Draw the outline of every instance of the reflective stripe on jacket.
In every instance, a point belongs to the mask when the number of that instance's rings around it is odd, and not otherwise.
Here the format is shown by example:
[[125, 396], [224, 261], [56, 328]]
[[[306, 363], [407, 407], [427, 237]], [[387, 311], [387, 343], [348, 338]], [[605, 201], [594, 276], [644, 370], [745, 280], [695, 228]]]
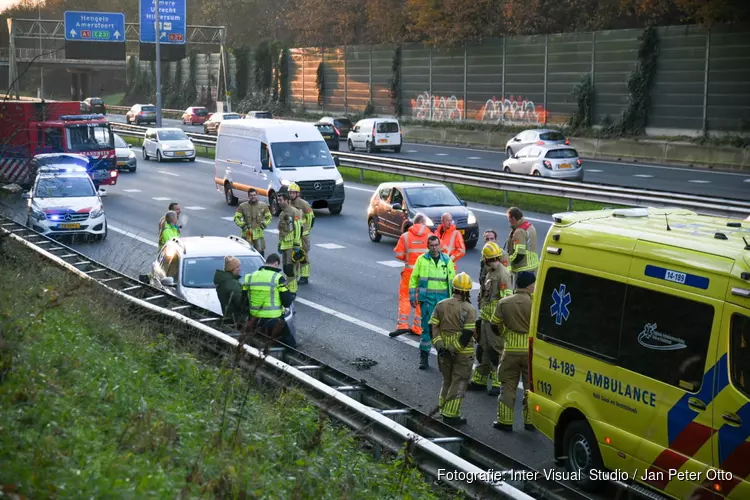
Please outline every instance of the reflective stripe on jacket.
[[257, 240], [264, 238], [263, 230], [270, 225], [272, 219], [272, 215], [268, 206], [260, 201], [253, 204], [244, 201], [237, 209], [234, 216], [234, 221], [237, 226], [243, 229], [243, 237], [247, 231], [250, 230], [252, 239]]
[[476, 322], [476, 312], [471, 303], [459, 300], [455, 296], [441, 301], [437, 304], [429, 322], [433, 327], [433, 345], [437, 348], [444, 348], [452, 352], [464, 355], [472, 355], [475, 347], [471, 337], [465, 346], [461, 345], [460, 341], [465, 329], [474, 333]]
[[417, 224], [410, 227], [408, 231], [400, 236], [398, 243], [394, 250], [396, 259], [404, 261], [406, 269], [413, 269], [416, 262], [419, 257], [428, 251], [428, 239], [433, 233], [425, 226], [421, 224]]
[[[522, 218], [516, 226], [512, 228], [506, 246], [510, 255], [509, 259], [511, 271], [515, 273], [537, 269], [539, 264], [539, 258], [537, 252], [536, 230], [530, 222]], [[513, 263], [519, 255], [523, 257], [518, 263]]]
[[457, 229], [455, 225], [444, 231], [442, 224], [437, 227], [436, 233], [440, 239], [441, 243], [441, 251], [449, 256], [455, 262], [465, 256], [466, 250], [463, 237]]
[[271, 270], [263, 268], [250, 274], [246, 274], [244, 278], [243, 288], [249, 290], [249, 311], [251, 316], [262, 318], [277, 318], [283, 316], [283, 305], [281, 299], [281, 292], [286, 290], [286, 286], [280, 282], [282, 276], [281, 272]]
[[418, 258], [411, 276], [409, 287], [410, 300], [417, 300], [421, 302], [435, 299], [439, 300], [448, 297], [452, 294], [452, 281], [455, 276], [455, 267], [452, 260], [445, 254], [441, 253], [437, 264], [428, 251]]

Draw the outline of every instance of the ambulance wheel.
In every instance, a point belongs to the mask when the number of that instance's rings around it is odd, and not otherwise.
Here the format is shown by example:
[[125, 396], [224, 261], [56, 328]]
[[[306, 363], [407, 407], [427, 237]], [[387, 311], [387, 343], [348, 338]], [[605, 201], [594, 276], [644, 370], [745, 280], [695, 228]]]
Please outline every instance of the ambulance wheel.
[[590, 470], [604, 471], [603, 462], [595, 435], [586, 420], [573, 420], [564, 431], [562, 452], [564, 456], [564, 463], [567, 470], [573, 473], [580, 471], [582, 479], [575, 482], [578, 486], [587, 491], [592, 492], [598, 489], [601, 485], [601, 481], [595, 481], [590, 478]]

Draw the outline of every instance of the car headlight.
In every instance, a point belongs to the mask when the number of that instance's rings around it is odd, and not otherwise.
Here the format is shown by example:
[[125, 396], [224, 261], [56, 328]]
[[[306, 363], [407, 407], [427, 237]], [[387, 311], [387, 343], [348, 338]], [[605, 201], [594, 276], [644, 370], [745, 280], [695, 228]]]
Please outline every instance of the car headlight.
[[131, 150], [128, 155], [128, 159], [135, 159], [136, 157], [135, 153]]
[[288, 186], [290, 185], [290, 181], [285, 179], [282, 179], [280, 182], [281, 185], [284, 186]]
[[90, 218], [93, 219], [100, 217], [104, 215], [104, 211], [103, 207], [100, 206], [90, 212]]
[[167, 144], [162, 144], [162, 149], [168, 150], [166, 149], [171, 149], [171, 146]]
[[336, 186], [337, 185], [342, 185], [344, 182], [344, 180], [342, 176], [335, 181]]
[[473, 212], [471, 211], [469, 211], [468, 218], [468, 224], [472, 225], [476, 223], [476, 218]]

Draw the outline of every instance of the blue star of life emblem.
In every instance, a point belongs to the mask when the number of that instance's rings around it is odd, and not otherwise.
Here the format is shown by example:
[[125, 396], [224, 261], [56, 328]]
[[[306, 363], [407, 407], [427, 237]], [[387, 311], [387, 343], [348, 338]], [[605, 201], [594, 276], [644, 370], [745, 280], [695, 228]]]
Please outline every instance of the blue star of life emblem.
[[569, 315], [569, 311], [568, 307], [572, 301], [570, 293], [566, 292], [566, 284], [560, 284], [559, 290], [557, 289], [552, 292], [553, 303], [550, 309], [551, 315], [555, 317], [555, 321], [558, 326], [562, 325], [563, 321], [568, 319]]

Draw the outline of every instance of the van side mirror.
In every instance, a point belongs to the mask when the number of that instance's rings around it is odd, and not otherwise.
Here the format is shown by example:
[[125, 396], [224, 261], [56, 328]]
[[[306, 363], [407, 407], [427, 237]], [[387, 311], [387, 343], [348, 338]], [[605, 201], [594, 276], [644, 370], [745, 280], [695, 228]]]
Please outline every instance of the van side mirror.
[[25, 192], [22, 194], [22, 198], [25, 199], [31, 199], [31, 192]]
[[337, 168], [338, 167], [340, 166], [340, 161], [339, 157], [334, 157], [334, 164], [335, 164]]
[[173, 277], [165, 277], [160, 280], [161, 285], [167, 287], [175, 287], [176, 285], [175, 281]]

